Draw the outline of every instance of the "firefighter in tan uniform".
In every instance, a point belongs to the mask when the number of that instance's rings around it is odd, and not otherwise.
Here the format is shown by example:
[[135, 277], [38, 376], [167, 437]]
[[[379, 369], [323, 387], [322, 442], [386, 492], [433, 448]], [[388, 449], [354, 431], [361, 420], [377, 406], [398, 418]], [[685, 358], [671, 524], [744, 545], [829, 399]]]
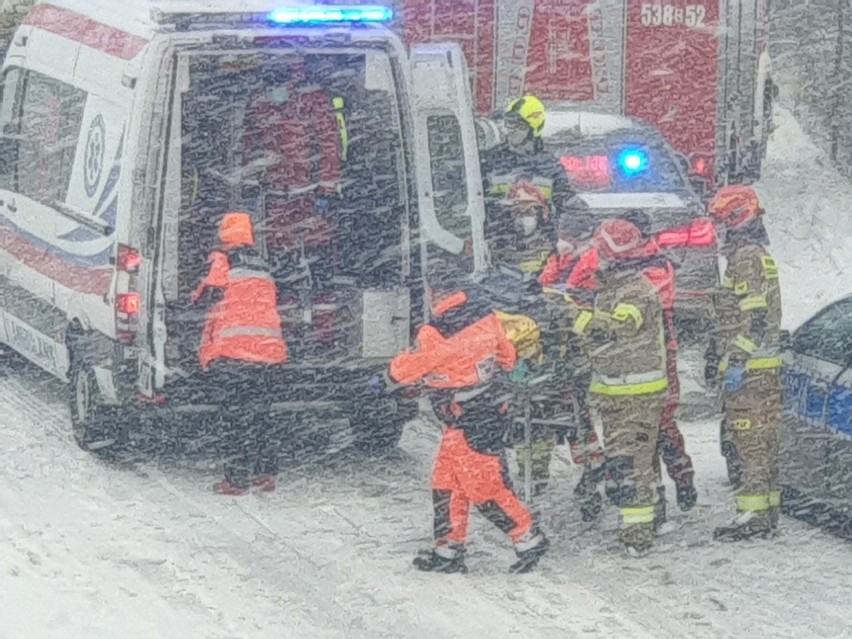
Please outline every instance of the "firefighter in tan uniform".
[[592, 382], [590, 388], [590, 399], [603, 423], [606, 464], [606, 493], [621, 512], [621, 539], [630, 555], [642, 555], [650, 549], [654, 535], [655, 504], [658, 498], [654, 465], [661, 420], [668, 388], [662, 304], [655, 288], [642, 273], [642, 265], [647, 259], [647, 242], [638, 228], [626, 220], [618, 219], [604, 222], [596, 233], [596, 243], [600, 259], [599, 288], [592, 311], [582, 311], [573, 325], [576, 332], [589, 335], [591, 347]]
[[[714, 322], [709, 346], [705, 355], [705, 381], [709, 388], [718, 396], [721, 389], [720, 366], [728, 344], [733, 343], [738, 333], [740, 316], [739, 301], [734, 291], [734, 280], [729, 276], [724, 276], [717, 290], [713, 292]], [[726, 423], [723, 419], [720, 425], [720, 445], [721, 453], [726, 462], [728, 479], [733, 488], [739, 488], [742, 480], [742, 467], [735, 445], [726, 427]]]
[[722, 299], [736, 300], [737, 321], [731, 323], [731, 337], [726, 344], [719, 371], [724, 375], [724, 429], [734, 446], [741, 464], [742, 478], [736, 497], [737, 515], [732, 524], [715, 529], [714, 539], [733, 541], [771, 534], [776, 527], [780, 505], [780, 493], [777, 486], [778, 464], [778, 433], [781, 415], [781, 372], [780, 341], [781, 301], [777, 266], [767, 249], [769, 241], [762, 219], [763, 212], [756, 194], [751, 188], [737, 185], [724, 187], [713, 197], [709, 209], [716, 222], [725, 232], [724, 253], [728, 262], [724, 280], [728, 286]]

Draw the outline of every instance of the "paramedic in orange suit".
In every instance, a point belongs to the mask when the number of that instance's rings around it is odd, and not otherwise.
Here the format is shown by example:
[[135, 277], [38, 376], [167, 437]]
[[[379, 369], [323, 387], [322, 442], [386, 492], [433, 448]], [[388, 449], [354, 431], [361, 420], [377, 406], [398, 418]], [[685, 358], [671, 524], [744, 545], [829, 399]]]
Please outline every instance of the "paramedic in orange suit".
[[433, 307], [434, 321], [419, 330], [415, 348], [399, 355], [391, 362], [387, 376], [388, 386], [422, 384], [428, 391], [436, 414], [444, 425], [441, 443], [435, 463], [432, 481], [435, 534], [435, 547], [414, 559], [414, 565], [422, 571], [465, 572], [464, 554], [468, 528], [469, 507], [473, 504], [513, 541], [518, 560], [511, 568], [512, 573], [532, 570], [550, 543], [534, 524], [531, 514], [512, 490], [503, 450], [503, 437], [509, 425], [508, 414], [510, 393], [502, 393], [498, 386], [498, 375], [514, 368], [517, 361], [516, 347], [508, 337], [500, 318], [487, 305], [473, 300], [463, 291], [456, 291], [439, 300]]
[[222, 444], [226, 452], [225, 479], [213, 487], [220, 494], [239, 495], [246, 493], [250, 480], [267, 492], [274, 490], [277, 471], [277, 451], [273, 450], [268, 429], [263, 424], [268, 408], [266, 381], [267, 367], [286, 362], [287, 346], [282, 333], [281, 322], [277, 311], [275, 286], [264, 261], [254, 247], [254, 237], [250, 215], [242, 212], [229, 212], [222, 218], [219, 230], [220, 246], [209, 255], [210, 271], [192, 295], [193, 304], [206, 299], [208, 307], [199, 353], [200, 366], [210, 377], [209, 383], [215, 388], [221, 388], [225, 396], [219, 412], [222, 429]]

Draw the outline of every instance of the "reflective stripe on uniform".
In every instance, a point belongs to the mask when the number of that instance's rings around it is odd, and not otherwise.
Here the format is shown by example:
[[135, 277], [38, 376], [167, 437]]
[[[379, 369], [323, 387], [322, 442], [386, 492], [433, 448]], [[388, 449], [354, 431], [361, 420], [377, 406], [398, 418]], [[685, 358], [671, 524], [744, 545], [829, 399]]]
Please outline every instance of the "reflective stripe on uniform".
[[[746, 371], [774, 369], [775, 368], [780, 368], [783, 364], [783, 359], [779, 356], [774, 357], [761, 357], [748, 359], [745, 364]], [[727, 371], [729, 367], [729, 363], [727, 359], [724, 359], [719, 366], [719, 371], [723, 373]]]
[[590, 388], [590, 392], [602, 395], [615, 396], [650, 394], [667, 390], [668, 382], [665, 372], [659, 371], [653, 371], [648, 373], [631, 374], [620, 377], [612, 377], [594, 374]]
[[768, 492], [763, 494], [745, 495], [736, 495], [736, 505], [738, 510], [742, 512], [762, 512], [770, 509], [770, 496]]
[[779, 368], [783, 365], [783, 361], [781, 357], [767, 357], [765, 358], [755, 358], [749, 359], [746, 363], [746, 370], [764, 370], [768, 369]]
[[584, 310], [579, 313], [572, 327], [573, 332], [580, 334], [584, 333], [594, 316], [594, 314], [590, 311]]
[[753, 341], [742, 335], [737, 335], [737, 336], [734, 342], [734, 345], [749, 354], [753, 354], [757, 349], [757, 345]]
[[345, 162], [348, 158], [349, 138], [348, 126], [346, 120], [344, 112], [345, 104], [344, 98], [338, 96], [332, 98], [332, 104], [339, 132], [340, 140], [340, 159]]
[[739, 309], [743, 311], [748, 311], [766, 309], [768, 305], [766, 295], [759, 295], [743, 298], [739, 303]]
[[654, 522], [655, 516], [655, 509], [653, 505], [652, 506], [630, 507], [624, 507], [619, 509], [623, 523], [628, 525], [639, 524], [649, 524]]
[[249, 268], [232, 268], [229, 272], [229, 277], [231, 280], [254, 279], [269, 281], [273, 281], [272, 277], [266, 272]]
[[769, 496], [769, 504], [771, 508], [777, 508], [781, 506], [782, 498], [780, 491], [770, 491]]
[[257, 336], [280, 338], [282, 333], [277, 329], [245, 326], [234, 326], [222, 329], [219, 335], [222, 339], [226, 339], [234, 337], [248, 336], [252, 337]]
[[723, 288], [733, 289], [734, 287], [734, 279], [728, 276], [725, 276], [722, 281], [722, 284], [721, 284]]
[[612, 319], [623, 323], [629, 319], [632, 320], [637, 330], [640, 329], [643, 324], [643, 317], [639, 308], [632, 304], [626, 303], [619, 303], [613, 310], [611, 315]]

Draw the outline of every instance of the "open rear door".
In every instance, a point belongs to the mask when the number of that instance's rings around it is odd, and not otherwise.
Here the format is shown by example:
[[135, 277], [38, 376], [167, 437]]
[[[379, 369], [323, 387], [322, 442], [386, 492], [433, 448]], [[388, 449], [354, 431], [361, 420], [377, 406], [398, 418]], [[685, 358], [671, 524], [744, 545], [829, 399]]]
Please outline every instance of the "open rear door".
[[473, 105], [466, 63], [459, 45], [452, 43], [416, 45], [411, 52], [413, 111], [417, 157], [418, 191], [421, 230], [424, 242], [423, 253], [427, 280], [453, 273], [483, 271], [489, 263], [484, 233], [485, 209]]

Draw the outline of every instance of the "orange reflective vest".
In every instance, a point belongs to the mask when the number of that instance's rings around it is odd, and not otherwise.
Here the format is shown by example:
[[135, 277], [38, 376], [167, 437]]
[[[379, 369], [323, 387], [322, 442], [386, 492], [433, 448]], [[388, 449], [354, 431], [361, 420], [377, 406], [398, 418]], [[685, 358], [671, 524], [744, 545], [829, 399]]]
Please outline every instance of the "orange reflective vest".
[[417, 332], [416, 347], [395, 357], [390, 364], [389, 375], [397, 384], [408, 385], [423, 381], [427, 387], [437, 389], [465, 389], [489, 383], [497, 372], [513, 370], [517, 360], [515, 347], [508, 337], [502, 323], [493, 312], [473, 320], [456, 332], [445, 337], [434, 325], [425, 325]]
[[287, 360], [287, 347], [283, 335], [276, 303], [276, 288], [263, 259], [250, 247], [239, 247], [227, 252], [215, 251], [210, 254], [210, 271], [194, 294], [194, 298], [199, 298], [206, 288], [215, 288], [221, 290], [223, 296], [209, 309], [203, 331], [199, 355], [200, 363], [205, 370], [209, 368], [210, 363], [218, 359], [227, 359], [262, 364], [280, 364]]

